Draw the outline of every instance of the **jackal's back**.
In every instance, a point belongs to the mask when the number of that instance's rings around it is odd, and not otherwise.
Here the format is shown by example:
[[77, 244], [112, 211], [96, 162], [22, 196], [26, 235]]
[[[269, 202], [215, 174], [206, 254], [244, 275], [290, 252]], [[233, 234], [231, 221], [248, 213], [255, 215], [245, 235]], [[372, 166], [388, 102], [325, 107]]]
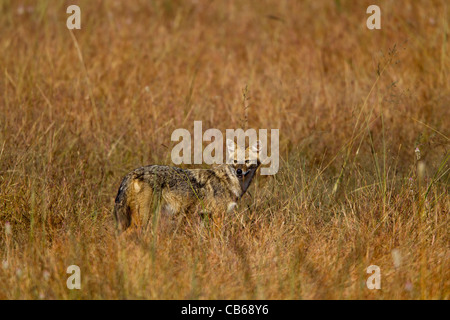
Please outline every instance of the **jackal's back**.
[[228, 166], [220, 166], [210, 169], [184, 169], [172, 166], [152, 165], [135, 169], [123, 178], [115, 202], [114, 214], [120, 229], [124, 230], [130, 226], [133, 216], [148, 217], [156, 199], [160, 200], [162, 206], [172, 213], [191, 211], [199, 202], [216, 203], [226, 203], [235, 202], [241, 195], [239, 181]]

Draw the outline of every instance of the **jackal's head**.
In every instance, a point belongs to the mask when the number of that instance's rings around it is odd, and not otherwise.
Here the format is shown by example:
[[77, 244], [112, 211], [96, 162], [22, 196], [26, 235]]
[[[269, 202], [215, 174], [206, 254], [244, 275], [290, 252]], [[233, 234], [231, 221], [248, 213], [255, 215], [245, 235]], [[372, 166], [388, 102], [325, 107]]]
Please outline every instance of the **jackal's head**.
[[259, 153], [261, 146], [261, 142], [257, 141], [249, 147], [245, 149], [241, 147], [233, 141], [227, 138], [227, 151], [228, 156], [227, 163], [230, 167], [240, 182], [244, 192], [246, 191], [253, 177], [261, 163], [259, 157]]

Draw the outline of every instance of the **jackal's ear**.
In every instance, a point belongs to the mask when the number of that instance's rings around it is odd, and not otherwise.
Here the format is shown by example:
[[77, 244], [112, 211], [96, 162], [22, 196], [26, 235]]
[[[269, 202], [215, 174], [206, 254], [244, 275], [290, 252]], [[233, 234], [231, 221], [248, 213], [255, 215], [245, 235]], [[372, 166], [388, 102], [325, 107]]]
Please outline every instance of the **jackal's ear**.
[[227, 138], [226, 143], [228, 154], [232, 154], [235, 150], [235, 144], [233, 140], [229, 139], [228, 140]]
[[258, 140], [251, 146], [251, 150], [256, 153], [260, 151], [262, 147], [262, 142], [259, 140]]

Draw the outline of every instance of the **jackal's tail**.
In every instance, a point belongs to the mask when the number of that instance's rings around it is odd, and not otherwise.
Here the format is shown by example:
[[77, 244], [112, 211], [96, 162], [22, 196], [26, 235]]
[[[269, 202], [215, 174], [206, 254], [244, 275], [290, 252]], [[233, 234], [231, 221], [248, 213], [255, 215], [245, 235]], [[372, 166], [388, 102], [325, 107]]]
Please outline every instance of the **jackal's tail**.
[[130, 200], [128, 195], [129, 189], [133, 179], [133, 174], [127, 174], [122, 181], [120, 186], [115, 200], [114, 215], [120, 232], [125, 231], [131, 224], [131, 210], [129, 200]]

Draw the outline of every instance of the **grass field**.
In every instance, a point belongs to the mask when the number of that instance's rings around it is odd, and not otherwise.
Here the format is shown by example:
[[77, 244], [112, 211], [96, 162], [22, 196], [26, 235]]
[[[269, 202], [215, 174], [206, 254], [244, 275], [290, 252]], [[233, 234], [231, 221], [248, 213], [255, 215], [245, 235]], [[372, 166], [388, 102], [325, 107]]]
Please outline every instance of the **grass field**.
[[[49, 1], [1, 0], [0, 11], [0, 299], [450, 299], [449, 236], [450, 79], [449, 30], [450, 4], [446, 1], [376, 1], [381, 9], [381, 30], [368, 30], [366, 8], [375, 1], [318, 0], [314, 1]], [[149, 164], [171, 164], [171, 133], [179, 127], [193, 131], [193, 120], [203, 120], [203, 128], [241, 128], [248, 112], [248, 127], [280, 130], [280, 171], [274, 176], [258, 176], [235, 214], [207, 223], [194, 216], [181, 221], [163, 216], [149, 230], [126, 237], [117, 237], [111, 208], [122, 177], [133, 168]], [[68, 31], [66, 7], [77, 3], [81, 9], [81, 30]], [[81, 269], [81, 290], [68, 290], [66, 268], [75, 264]], [[368, 290], [366, 268], [375, 264], [381, 269], [381, 290]], [[248, 87], [248, 95], [245, 101], [242, 90]]]

